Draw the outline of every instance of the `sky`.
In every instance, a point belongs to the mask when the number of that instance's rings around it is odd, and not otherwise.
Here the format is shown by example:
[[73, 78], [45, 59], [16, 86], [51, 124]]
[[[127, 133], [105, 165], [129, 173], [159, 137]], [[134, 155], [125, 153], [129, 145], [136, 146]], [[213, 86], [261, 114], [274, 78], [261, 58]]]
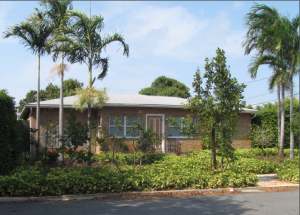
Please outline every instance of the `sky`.
[[[268, 79], [272, 74], [272, 70], [266, 66], [260, 67], [256, 79], [251, 79], [248, 70], [248, 66], [254, 54], [244, 55], [244, 50], [241, 45], [245, 38], [247, 29], [244, 25], [246, 15], [255, 3], [251, 1], [140, 1], [73, 1], [73, 9], [89, 14], [91, 4], [91, 15], [101, 15], [104, 19], [104, 28], [100, 35], [110, 34], [117, 32], [122, 34], [130, 49], [130, 56], [126, 58], [119, 43], [111, 43], [101, 57], [110, 57], [108, 74], [102, 81], [96, 80], [94, 86], [99, 89], [106, 88], [109, 94], [137, 94], [142, 88], [149, 87], [157, 77], [164, 76], [178, 80], [190, 88], [190, 92], [193, 93], [192, 83], [195, 72], [199, 66], [201, 74], [205, 72], [205, 58], [214, 58], [218, 47], [224, 50], [232, 77], [237, 78], [238, 82], [247, 84], [243, 93], [246, 103], [254, 105], [276, 100], [276, 90], [272, 94], [268, 88]], [[37, 56], [33, 55], [17, 38], [3, 39], [3, 33], [9, 26], [21, 23], [33, 12], [35, 7], [40, 7], [36, 1], [0, 1], [0, 56], [1, 68], [0, 89], [7, 89], [10, 96], [14, 97], [17, 104], [24, 98], [29, 91], [37, 89]], [[299, 13], [299, 1], [258, 1], [257, 3], [277, 8], [280, 13], [287, 16], [291, 19]], [[41, 89], [45, 89], [48, 84], [52, 83], [59, 86], [59, 78], [50, 79], [50, 70], [55, 64], [50, 55], [41, 57]], [[75, 78], [87, 86], [88, 76], [88, 67], [84, 64], [71, 64], [64, 79]], [[297, 75], [294, 79], [294, 93], [299, 92], [299, 78]], [[93, 69], [93, 77], [99, 74], [99, 69]], [[286, 91], [286, 96], [290, 95]]]

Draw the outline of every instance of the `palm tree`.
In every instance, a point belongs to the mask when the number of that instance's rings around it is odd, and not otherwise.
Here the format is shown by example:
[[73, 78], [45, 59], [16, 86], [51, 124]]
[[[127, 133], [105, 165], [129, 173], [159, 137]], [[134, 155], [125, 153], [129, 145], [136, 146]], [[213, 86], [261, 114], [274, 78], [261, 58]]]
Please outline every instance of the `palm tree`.
[[[59, 44], [55, 42], [55, 38], [57, 34], [61, 33], [60, 29], [67, 25], [68, 20], [63, 18], [67, 15], [66, 14], [69, 6], [69, 9], [73, 8], [72, 7], [71, 1], [41, 1], [40, 4], [46, 8], [45, 12], [49, 21], [53, 24], [54, 28], [54, 30], [52, 36], [52, 41], [48, 44], [47, 49], [48, 49], [48, 53], [50, 53], [52, 48], [59, 45]], [[63, 109], [63, 100], [64, 76], [65, 68], [66, 68], [64, 64], [64, 54], [62, 51], [61, 56], [61, 63], [59, 67], [58, 68], [58, 74], [60, 77], [60, 96], [59, 117], [59, 144], [60, 148], [63, 144], [62, 143], [61, 137], [63, 137], [63, 118], [64, 114]], [[59, 153], [59, 162], [62, 163], [64, 158], [64, 157], [63, 153]], [[53, 59], [55, 59], [55, 56], [53, 56]]]
[[[252, 62], [249, 70], [251, 77], [255, 77], [259, 66], [265, 64], [269, 65], [274, 70], [274, 74], [271, 78], [270, 83], [270, 88], [273, 88], [276, 83], [278, 87], [278, 101], [280, 101], [280, 88], [279, 83], [281, 83], [282, 104], [281, 117], [280, 121], [280, 102], [278, 102], [278, 123], [279, 125], [281, 120], [281, 128], [278, 136], [280, 140], [279, 142], [280, 148], [279, 155], [283, 156], [284, 142], [284, 90], [287, 85], [290, 89], [291, 96], [293, 93], [292, 77], [295, 72], [295, 66], [292, 62], [291, 52], [295, 53], [299, 53], [299, 39], [298, 42], [298, 50], [296, 43], [290, 42], [295, 40], [297, 33], [297, 27], [294, 31], [295, 24], [299, 25], [299, 18], [294, 21], [294, 19], [292, 26], [290, 20], [283, 16], [281, 16], [275, 8], [271, 8], [265, 5], [256, 4], [251, 8], [251, 12], [246, 15], [246, 25], [249, 29], [246, 36], [247, 38], [243, 45], [245, 48], [245, 54], [249, 54], [252, 50], [257, 50], [258, 52], [255, 57], [252, 58]], [[291, 129], [291, 148], [293, 148], [293, 135]], [[287, 71], [290, 71], [289, 75], [283, 74]], [[291, 109], [291, 123], [293, 118]]]
[[[73, 23], [66, 28], [64, 28], [64, 34], [66, 35], [61, 35], [56, 38], [56, 41], [64, 42], [65, 46], [64, 50], [66, 55], [67, 60], [71, 63], [83, 63], [87, 65], [88, 69], [88, 89], [92, 90], [92, 86], [96, 78], [93, 78], [92, 73], [93, 68], [97, 68], [102, 67], [102, 72], [96, 77], [101, 80], [106, 76], [108, 68], [108, 63], [109, 57], [101, 58], [101, 52], [106, 49], [107, 45], [115, 41], [120, 43], [123, 48], [123, 55], [129, 57], [129, 46], [125, 42], [123, 36], [115, 32], [114, 32], [112, 36], [108, 35], [101, 37], [100, 33], [104, 26], [103, 19], [101, 16], [97, 16], [95, 15], [89, 18], [86, 14], [79, 11], [68, 11], [68, 17], [64, 18], [72, 17]], [[88, 102], [88, 118], [87, 123], [90, 129], [91, 112], [92, 104]], [[88, 151], [90, 154], [91, 150], [90, 130], [89, 131]], [[54, 51], [58, 53], [62, 51], [59, 47]]]
[[36, 129], [38, 129], [36, 135], [36, 139], [38, 146], [36, 149], [36, 159], [39, 153], [40, 119], [40, 57], [46, 53], [45, 45], [46, 45], [50, 35], [53, 31], [53, 27], [46, 22], [45, 21], [45, 14], [36, 8], [36, 12], [31, 15], [27, 20], [18, 25], [10, 26], [4, 34], [4, 38], [12, 37], [19, 38], [21, 42], [24, 46], [29, 48], [33, 54], [37, 55], [38, 60], [37, 71], [37, 96], [36, 119]]

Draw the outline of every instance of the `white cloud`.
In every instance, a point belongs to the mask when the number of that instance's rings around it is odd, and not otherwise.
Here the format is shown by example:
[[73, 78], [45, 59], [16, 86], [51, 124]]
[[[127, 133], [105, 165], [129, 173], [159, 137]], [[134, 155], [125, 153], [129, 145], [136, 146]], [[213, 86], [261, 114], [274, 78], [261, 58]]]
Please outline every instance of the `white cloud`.
[[237, 9], [240, 9], [244, 6], [244, 2], [240, 1], [236, 1], [233, 3], [233, 7]]

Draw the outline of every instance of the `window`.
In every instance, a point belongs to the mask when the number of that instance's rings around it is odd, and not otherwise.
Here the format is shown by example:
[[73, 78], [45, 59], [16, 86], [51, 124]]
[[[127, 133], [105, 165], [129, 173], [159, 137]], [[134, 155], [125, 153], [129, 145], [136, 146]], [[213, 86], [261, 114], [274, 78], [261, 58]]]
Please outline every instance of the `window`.
[[[175, 125], [170, 125], [169, 123], [168, 129], [169, 133], [168, 131], [168, 137], [171, 138], [188, 138], [188, 135], [183, 135], [181, 134], [183, 126], [188, 127], [188, 125], [184, 123], [180, 120], [180, 117], [173, 117], [180, 126], [180, 128], [179, 128]], [[196, 119], [194, 118], [193, 117], [193, 122], [196, 123]]]
[[133, 132], [130, 131], [131, 127], [132, 129], [133, 123], [134, 121], [138, 121], [138, 117], [136, 116], [110, 116], [109, 119], [110, 122], [109, 133], [110, 136], [124, 137], [129, 138], [137, 137], [137, 135], [135, 133], [133, 137]]
[[[44, 146], [45, 147], [59, 147], [59, 127], [55, 127], [57, 128], [50, 129], [49, 131], [45, 130], [43, 134]], [[68, 137], [67, 139], [67, 130], [65, 130], [64, 133], [63, 137], [66, 138], [64, 144], [66, 146], [71, 147], [73, 146], [71, 141]], [[84, 143], [80, 146], [86, 146], [86, 143]]]
[[51, 129], [47, 131], [46, 129], [43, 134], [44, 147], [58, 147], [59, 145], [58, 131], [58, 127], [54, 127], [56, 128]]

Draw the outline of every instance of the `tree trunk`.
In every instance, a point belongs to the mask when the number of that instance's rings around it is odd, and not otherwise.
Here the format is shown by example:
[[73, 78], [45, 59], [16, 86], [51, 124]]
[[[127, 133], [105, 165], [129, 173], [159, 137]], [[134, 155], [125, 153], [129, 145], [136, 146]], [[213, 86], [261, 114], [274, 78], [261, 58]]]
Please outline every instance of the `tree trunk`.
[[40, 136], [40, 51], [38, 51], [38, 60], [37, 77], [37, 99], [36, 116], [36, 129], [38, 129], [36, 133], [36, 140], [37, 144], [36, 149], [36, 158], [37, 160], [39, 156], [39, 152]]
[[281, 120], [280, 105], [280, 84], [277, 84], [277, 109], [278, 125], [278, 148], [280, 148], [280, 140], [281, 140], [280, 138], [281, 134], [280, 130], [281, 126]]
[[[59, 147], [62, 147], [63, 145], [63, 143], [61, 139], [63, 136], [63, 103], [63, 89], [64, 71], [61, 71], [60, 78], [60, 98], [59, 115]], [[64, 157], [64, 153], [59, 153], [59, 165], [62, 165], [63, 163]], [[62, 61], [61, 66], [63, 67], [64, 58], [62, 53]]]
[[212, 131], [212, 149], [213, 163], [214, 169], [217, 169], [216, 153], [216, 149], [215, 136], [215, 128], [213, 128]]
[[281, 100], [282, 98], [281, 106], [282, 104], [281, 121], [281, 138], [280, 143], [279, 156], [283, 156], [284, 154], [284, 139], [285, 133], [284, 135], [285, 123], [285, 106], [284, 99], [285, 101], [284, 94], [284, 84], [282, 84], [281, 95], [282, 93]]
[[290, 159], [294, 159], [294, 136], [292, 128], [293, 120], [293, 84], [292, 75], [290, 78]]
[[297, 144], [299, 144], [298, 148], [300, 148], [300, 69], [299, 72], [299, 143]]
[[[91, 104], [88, 104], [88, 117], [87, 121], [88, 129], [88, 144], [87, 142], [88, 146], [87, 146], [88, 148], [88, 152], [90, 155], [91, 151], [91, 130], [90, 126], [91, 122]], [[88, 88], [91, 89], [92, 85], [92, 65], [90, 65], [89, 68], [89, 73]], [[89, 167], [91, 164], [89, 160], [88, 161], [87, 163]]]

